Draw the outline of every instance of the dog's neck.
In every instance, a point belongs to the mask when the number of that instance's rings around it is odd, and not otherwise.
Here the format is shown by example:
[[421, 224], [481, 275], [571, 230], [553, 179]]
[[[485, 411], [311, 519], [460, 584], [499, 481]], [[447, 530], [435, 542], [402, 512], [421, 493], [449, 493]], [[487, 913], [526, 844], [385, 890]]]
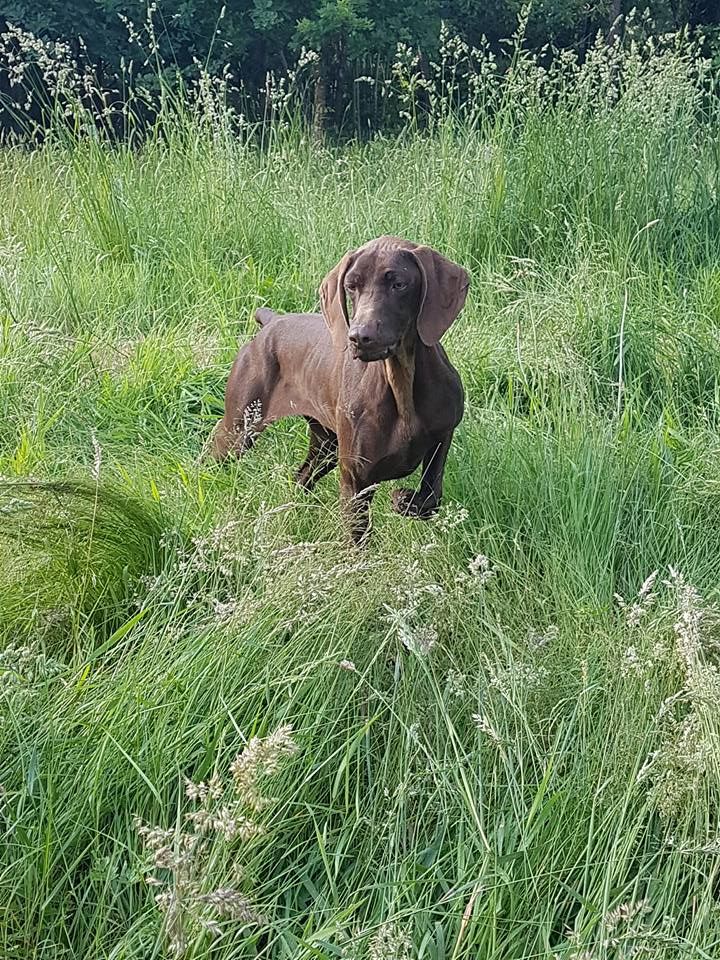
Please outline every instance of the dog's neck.
[[383, 361], [386, 377], [397, 407], [399, 422], [402, 428], [409, 429], [414, 413], [415, 344], [403, 341], [397, 353]]

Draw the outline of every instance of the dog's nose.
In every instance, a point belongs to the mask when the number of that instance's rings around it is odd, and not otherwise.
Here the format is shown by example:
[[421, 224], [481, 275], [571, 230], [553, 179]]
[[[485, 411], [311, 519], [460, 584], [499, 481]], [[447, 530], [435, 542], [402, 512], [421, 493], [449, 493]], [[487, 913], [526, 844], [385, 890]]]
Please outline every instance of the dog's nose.
[[373, 343], [373, 337], [369, 334], [368, 327], [354, 327], [349, 331], [348, 338], [351, 343], [357, 347], [367, 347]]

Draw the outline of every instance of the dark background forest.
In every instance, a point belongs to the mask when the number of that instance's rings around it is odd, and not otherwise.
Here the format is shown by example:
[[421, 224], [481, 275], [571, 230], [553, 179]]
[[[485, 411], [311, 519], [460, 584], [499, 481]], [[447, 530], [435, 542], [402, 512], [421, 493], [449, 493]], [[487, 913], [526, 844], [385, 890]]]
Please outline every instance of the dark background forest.
[[[521, 0], [414, 0], [248, 0], [213, 1], [189, 0], [152, 4], [149, 10], [158, 50], [146, 61], [136, 41], [148, 19], [148, 5], [137, 0], [6, 0], [0, 4], [0, 33], [10, 23], [47, 40], [64, 39], [76, 55], [90, 59], [101, 83], [112, 83], [122, 65], [132, 63], [135, 83], [156, 84], [163, 71], [174, 75], [191, 72], [199, 62], [215, 75], [227, 63], [250, 99], [265, 87], [268, 72], [287, 75], [304, 47], [317, 51], [320, 57], [309, 72], [311, 109], [327, 127], [342, 128], [350, 113], [362, 113], [366, 125], [383, 126], [376, 99], [359, 104], [356, 79], [362, 75], [376, 80], [387, 76], [398, 42], [407, 44], [420, 53], [420, 70], [437, 52], [441, 25], [475, 45], [485, 36], [490, 46], [500, 50], [500, 41], [515, 31], [522, 8]], [[534, 0], [524, 39], [530, 50], [545, 46], [573, 48], [580, 56], [601, 32], [610, 41], [622, 35], [624, 19], [634, 6], [627, 0]], [[720, 28], [720, 0], [654, 0], [646, 7], [654, 30], [660, 33], [684, 28], [704, 31], [711, 50], [717, 51]]]

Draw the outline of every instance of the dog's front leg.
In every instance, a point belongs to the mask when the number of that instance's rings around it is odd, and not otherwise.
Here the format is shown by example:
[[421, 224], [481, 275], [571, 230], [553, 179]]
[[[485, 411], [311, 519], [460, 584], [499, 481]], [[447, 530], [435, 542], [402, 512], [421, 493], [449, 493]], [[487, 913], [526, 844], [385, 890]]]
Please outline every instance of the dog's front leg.
[[438, 510], [441, 501], [444, 471], [453, 433], [452, 430], [442, 441], [429, 449], [423, 460], [423, 470], [419, 490], [415, 491], [407, 488], [395, 489], [392, 494], [393, 509], [402, 515], [420, 519], [428, 519]]
[[343, 517], [355, 545], [361, 545], [365, 543], [369, 535], [371, 526], [370, 507], [375, 491], [375, 486], [364, 483], [356, 476], [341, 467], [340, 478], [340, 494]]

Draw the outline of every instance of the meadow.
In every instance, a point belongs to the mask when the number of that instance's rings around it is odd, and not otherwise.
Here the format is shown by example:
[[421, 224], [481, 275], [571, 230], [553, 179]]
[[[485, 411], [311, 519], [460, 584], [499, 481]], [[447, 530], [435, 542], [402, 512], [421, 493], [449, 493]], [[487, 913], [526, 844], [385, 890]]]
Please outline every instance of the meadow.
[[[720, 623], [716, 609], [720, 547], [720, 110], [710, 68], [683, 37], [592, 51], [584, 65], [561, 58], [553, 73], [532, 55], [517, 55], [514, 72], [464, 87], [462, 110], [440, 86], [429, 92], [434, 122], [421, 125], [410, 108], [402, 131], [363, 142], [317, 145], [291, 113], [239, 136], [216, 99], [169, 99], [156, 136], [128, 146], [62, 123], [42, 144], [7, 143], [0, 155], [0, 953], [6, 960], [171, 957], [391, 960], [595, 960], [715, 958], [720, 951]], [[314, 309], [320, 279], [346, 250], [384, 232], [426, 242], [467, 267], [473, 278], [467, 306], [443, 342], [465, 381], [467, 410], [450, 453], [443, 509], [429, 524], [393, 515], [387, 486], [375, 497], [373, 538], [365, 550], [349, 548], [341, 525], [334, 473], [306, 496], [291, 481], [306, 444], [303, 422], [278, 423], [237, 463], [220, 467], [200, 460], [236, 349], [253, 333], [253, 308]], [[413, 105], [412, 75], [398, 69], [400, 96]]]

